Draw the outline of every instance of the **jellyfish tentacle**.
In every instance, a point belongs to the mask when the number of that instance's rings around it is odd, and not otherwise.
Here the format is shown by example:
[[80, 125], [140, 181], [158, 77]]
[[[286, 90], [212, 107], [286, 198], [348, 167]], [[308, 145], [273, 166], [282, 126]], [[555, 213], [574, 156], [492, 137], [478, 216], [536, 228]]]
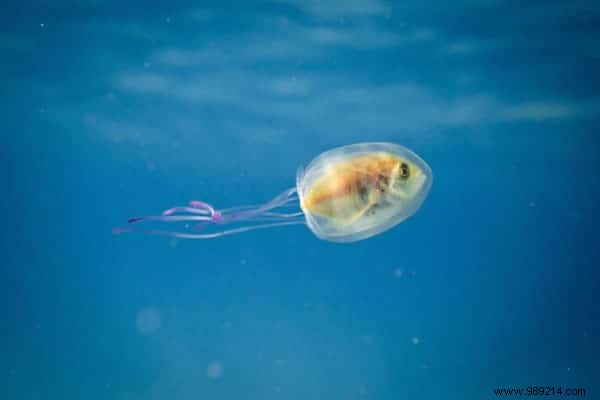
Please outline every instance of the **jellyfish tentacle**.
[[294, 205], [293, 202], [297, 200], [297, 196], [294, 196], [296, 189], [294, 188], [285, 191], [268, 202], [269, 203], [261, 204], [245, 205], [221, 209], [222, 214], [232, 214], [241, 213], [246, 211], [250, 211], [265, 210], [282, 207], [289, 207]]
[[288, 218], [302, 216], [304, 215], [303, 212], [289, 213], [288, 213], [268, 212], [266, 213], [265, 213], [262, 215], [268, 216], [279, 217]]
[[136, 223], [143, 221], [152, 221], [171, 222], [194, 221], [211, 221], [213, 217], [207, 216], [181, 215], [162, 215], [160, 216], [151, 216], [137, 217], [131, 218], [127, 221], [131, 224]]
[[166, 216], [181, 212], [185, 212], [195, 214], [205, 215], [209, 215], [210, 213], [208, 210], [195, 208], [193, 207], [180, 206], [176, 206], [166, 210], [162, 212], [162, 216]]
[[[211, 233], [200, 234], [158, 230], [140, 230], [140, 232], [146, 232], [146, 233], [185, 239], [206, 239], [219, 237], [239, 233], [255, 230], [283, 226], [303, 224], [303, 221], [284, 221], [286, 222], [281, 222], [262, 224], [251, 226], [237, 228]], [[129, 232], [135, 231], [132, 228]]]
[[[292, 211], [288, 207], [298, 199], [296, 188], [291, 188], [276, 196], [268, 202], [261, 205], [232, 207], [226, 209], [218, 210], [206, 202], [195, 200], [189, 202], [187, 206], [177, 206], [163, 211], [162, 215], [156, 216], [135, 217], [128, 220], [129, 224], [136, 224], [135, 228], [129, 227], [117, 228], [112, 231], [116, 234], [137, 231], [183, 238], [198, 239], [210, 238], [260, 229], [279, 226], [301, 224], [305, 223], [302, 212], [285, 212]], [[153, 221], [169, 223], [176, 222], [199, 222], [190, 229], [197, 231], [216, 225], [235, 224], [246, 224], [246, 226], [241, 226], [216, 232], [198, 233], [191, 233], [153, 229], [137, 229], [137, 224], [143, 221]]]
[[246, 211], [241, 211], [238, 213], [233, 213], [228, 216], [229, 220], [242, 219], [246, 219], [255, 215], [263, 214], [265, 212], [281, 206], [295, 200], [296, 188], [291, 188], [278, 195], [270, 201], [254, 209], [250, 209]]
[[213, 206], [205, 202], [197, 200], [193, 200], [189, 202], [189, 206], [193, 208], [206, 210], [212, 214], [214, 214], [215, 210]]
[[[236, 221], [237, 220], [223, 222], [223, 224], [229, 222], [234, 223], [238, 222], [240, 223], [251, 222], [257, 224], [265, 223], [286, 222], [290, 222], [294, 221], [297, 223], [303, 223], [304, 219], [303, 214], [297, 215], [291, 215], [293, 214], [285, 215], [261, 215], [254, 217]], [[190, 229], [194, 231], [199, 231], [212, 225], [217, 224], [209, 220], [195, 225]]]

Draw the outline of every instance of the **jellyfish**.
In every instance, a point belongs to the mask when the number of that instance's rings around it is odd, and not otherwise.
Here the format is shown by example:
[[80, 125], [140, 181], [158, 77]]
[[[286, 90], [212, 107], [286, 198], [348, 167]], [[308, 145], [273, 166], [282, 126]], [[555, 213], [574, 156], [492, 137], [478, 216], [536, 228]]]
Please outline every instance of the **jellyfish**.
[[[301, 224], [305, 224], [320, 239], [335, 242], [353, 242], [366, 239], [390, 229], [416, 213], [429, 193], [433, 179], [432, 171], [426, 162], [409, 149], [393, 143], [359, 143], [340, 147], [324, 152], [311, 161], [305, 169], [301, 167], [297, 171], [295, 187], [289, 188], [264, 204], [239, 206], [220, 210], [203, 201], [194, 200], [185, 205], [167, 209], [160, 215], [129, 218], [127, 226], [112, 230], [116, 234], [139, 231], [185, 239], [210, 239], [254, 230]], [[145, 229], [139, 227], [145, 223], [180, 223], [181, 230]]]

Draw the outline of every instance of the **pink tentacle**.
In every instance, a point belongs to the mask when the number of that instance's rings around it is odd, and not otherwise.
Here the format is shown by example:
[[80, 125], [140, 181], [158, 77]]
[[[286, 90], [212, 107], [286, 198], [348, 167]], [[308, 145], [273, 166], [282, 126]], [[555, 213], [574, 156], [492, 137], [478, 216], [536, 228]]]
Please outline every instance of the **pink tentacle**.
[[258, 229], [279, 226], [299, 224], [303, 223], [302, 212], [288, 213], [280, 211], [270, 211], [279, 208], [288, 207], [292, 201], [297, 200], [295, 188], [291, 188], [278, 195], [268, 202], [262, 205], [252, 206], [239, 206], [221, 210], [217, 210], [211, 205], [205, 202], [196, 200], [190, 201], [187, 206], [177, 206], [166, 210], [159, 216], [132, 217], [128, 221], [131, 225], [142, 221], [175, 222], [200, 222], [191, 228], [196, 231], [211, 225], [218, 225], [230, 223], [241, 223], [253, 221], [254, 225], [240, 227], [212, 233], [199, 234], [151, 229], [147, 230], [129, 227], [120, 227], [113, 230], [115, 234], [138, 231], [155, 234], [165, 235], [182, 238], [197, 239], [211, 238]]
[[196, 200], [193, 200], [189, 202], [190, 207], [196, 208], [199, 209], [204, 209], [208, 211], [212, 214], [214, 214], [215, 210], [212, 205], [208, 204], [208, 203]]
[[174, 207], [163, 211], [162, 215], [165, 216], [171, 215], [175, 213], [182, 212], [204, 215], [208, 215], [211, 213], [207, 210], [190, 207], [186, 207], [178, 206], [179, 207]]
[[130, 218], [127, 222], [131, 224], [143, 221], [153, 221], [170, 222], [193, 221], [211, 221], [213, 217], [209, 216], [202, 216], [179, 215], [175, 216], [150, 216], [138, 217]]

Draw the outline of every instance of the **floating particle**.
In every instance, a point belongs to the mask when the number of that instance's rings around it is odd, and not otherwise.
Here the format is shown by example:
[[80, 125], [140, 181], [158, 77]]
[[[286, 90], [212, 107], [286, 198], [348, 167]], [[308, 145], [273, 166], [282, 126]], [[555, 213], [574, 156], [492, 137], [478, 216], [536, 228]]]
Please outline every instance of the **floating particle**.
[[359, 394], [362, 396], [367, 394], [367, 388], [365, 384], [361, 384], [359, 387]]
[[153, 308], [148, 307], [141, 310], [137, 313], [136, 320], [136, 325], [139, 332], [145, 335], [149, 335], [159, 330], [162, 324], [160, 312]]
[[206, 373], [208, 378], [213, 379], [217, 379], [221, 377], [223, 373], [223, 366], [221, 362], [217, 361], [213, 361], [207, 366]]

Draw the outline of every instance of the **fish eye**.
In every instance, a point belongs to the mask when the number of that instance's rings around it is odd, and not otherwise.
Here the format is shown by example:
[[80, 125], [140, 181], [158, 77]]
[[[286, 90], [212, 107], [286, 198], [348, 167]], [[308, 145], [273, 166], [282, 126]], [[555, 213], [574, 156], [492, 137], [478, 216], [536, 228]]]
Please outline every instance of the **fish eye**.
[[410, 176], [410, 172], [408, 164], [404, 163], [402, 163], [400, 167], [400, 176], [402, 179], [406, 179]]

